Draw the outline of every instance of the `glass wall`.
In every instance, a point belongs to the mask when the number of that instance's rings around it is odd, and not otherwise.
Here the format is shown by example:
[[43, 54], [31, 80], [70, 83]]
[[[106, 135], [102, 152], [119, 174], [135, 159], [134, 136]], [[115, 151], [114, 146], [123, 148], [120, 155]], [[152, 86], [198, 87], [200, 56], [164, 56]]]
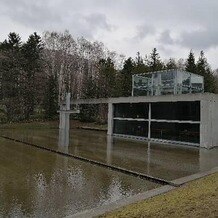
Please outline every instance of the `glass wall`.
[[151, 122], [151, 138], [161, 139], [175, 141], [188, 142], [195, 143], [199, 143], [200, 141], [200, 124], [181, 123], [177, 123], [157, 122]]
[[149, 105], [148, 103], [131, 103], [133, 104], [127, 103], [121, 103], [119, 104], [115, 104], [114, 107], [114, 117], [127, 118], [141, 118], [148, 119], [148, 115]]
[[160, 94], [163, 95], [170, 94], [174, 94], [175, 80], [176, 76], [176, 72], [174, 71], [166, 71], [168, 72], [163, 72], [160, 74], [161, 80], [161, 84], [160, 82], [161, 86], [159, 87], [161, 87]]
[[147, 138], [148, 136], [148, 122], [146, 121], [136, 121], [118, 120], [114, 120], [114, 133], [117, 134], [130, 135], [134, 136], [138, 136]]
[[186, 101], [187, 102], [182, 101], [184, 102], [161, 102], [151, 103], [151, 119], [170, 120], [178, 120], [183, 121], [187, 120], [192, 121], [200, 121], [200, 101], [194, 101], [190, 102]]
[[151, 95], [152, 93], [151, 94], [152, 86], [152, 74], [148, 74], [145, 78], [145, 76], [137, 75], [134, 76], [133, 84], [133, 88], [136, 95], [138, 96]]
[[[190, 93], [191, 89], [190, 84], [191, 86], [190, 80], [191, 82], [191, 74], [189, 73], [184, 72], [180, 75], [182, 75], [182, 79], [181, 82], [178, 78], [177, 83], [180, 84], [181, 84], [182, 90], [180, 90], [180, 93], [184, 94], [189, 93]], [[179, 78], [181, 78], [180, 76]]]
[[162, 95], [173, 94], [200, 93], [204, 91], [204, 80], [202, 76], [183, 71], [177, 70], [170, 70], [166, 71], [159, 71], [151, 73], [141, 74], [137, 74], [133, 75], [133, 80], [132, 95], [135, 96]]
[[[114, 126], [113, 133], [118, 134], [136, 136], [147, 138], [149, 134], [151, 139], [160, 139], [172, 141], [176, 141], [194, 143], [200, 143], [200, 101], [183, 101], [179, 102], [163, 102], [141, 103], [124, 103], [114, 104]], [[170, 79], [164, 79], [170, 82]], [[150, 134], [147, 133], [150, 128]], [[151, 109], [149, 114], [149, 108]]]
[[201, 92], [202, 89], [203, 91], [203, 86], [204, 80], [203, 82], [203, 77], [200, 76], [195, 74], [192, 74], [191, 77], [191, 83], [192, 93], [196, 93]]

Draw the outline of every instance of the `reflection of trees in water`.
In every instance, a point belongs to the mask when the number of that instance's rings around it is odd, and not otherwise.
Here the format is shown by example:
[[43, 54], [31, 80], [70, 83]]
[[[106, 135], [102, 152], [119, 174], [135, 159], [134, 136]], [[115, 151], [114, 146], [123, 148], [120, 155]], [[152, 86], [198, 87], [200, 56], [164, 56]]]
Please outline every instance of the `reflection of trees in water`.
[[[93, 207], [118, 199], [126, 195], [130, 196], [137, 185], [137, 179], [102, 168], [54, 154], [35, 149], [28, 146], [7, 141], [1, 149], [0, 157], [1, 161], [0, 188], [0, 201], [4, 203], [0, 207], [4, 217], [11, 214], [13, 216], [34, 216], [38, 217], [42, 216], [47, 217], [56, 215], [57, 216], [69, 215], [86, 208]], [[142, 186], [142, 180], [138, 184]]]
[[23, 216], [23, 215], [28, 216], [34, 212], [36, 212], [35, 208], [37, 207], [35, 200], [36, 196], [50, 183], [54, 169], [55, 160], [56, 156], [51, 154], [48, 158], [48, 154], [45, 152], [38, 151], [35, 149], [29, 148], [26, 146], [8, 141], [4, 141], [4, 147], [2, 148], [2, 142], [1, 145], [1, 151], [0, 155], [1, 159], [1, 165], [5, 167], [3, 172], [1, 169], [0, 179], [1, 189], [0, 200], [4, 214], [14, 216], [18, 215]]
[[[0, 211], [4, 210], [4, 214], [18, 214], [30, 216], [62, 216], [72, 214], [78, 211], [101, 205], [142, 191], [146, 191], [149, 188], [154, 188], [156, 184], [152, 184], [134, 177], [113, 171], [56, 154], [15, 143], [8, 141], [3, 141], [1, 145], [0, 159], [1, 163], [0, 168], [0, 202], [4, 203], [0, 206]], [[77, 151], [76, 155], [82, 156], [101, 161], [114, 165], [163, 178], [167, 176], [168, 179], [175, 176], [180, 177], [197, 172], [202, 169], [206, 170], [214, 164], [211, 154], [218, 150], [200, 150], [195, 148], [179, 147], [150, 143], [150, 147], [145, 143], [106, 137], [106, 133], [87, 131], [73, 130], [70, 141], [70, 147], [60, 146], [61, 151], [68, 152]], [[42, 144], [48, 141], [48, 146], [57, 141], [57, 131], [40, 131], [32, 133], [33, 141]], [[17, 131], [15, 136], [23, 138], [21, 132]], [[30, 138], [25, 138], [25, 140], [30, 140]], [[214, 160], [216, 155], [212, 155]]]

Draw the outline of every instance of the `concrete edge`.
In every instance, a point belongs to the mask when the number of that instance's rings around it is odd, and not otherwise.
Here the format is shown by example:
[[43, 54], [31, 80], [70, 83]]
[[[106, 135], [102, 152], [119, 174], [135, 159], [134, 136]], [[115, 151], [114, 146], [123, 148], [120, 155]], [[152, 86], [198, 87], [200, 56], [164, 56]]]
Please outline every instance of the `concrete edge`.
[[96, 127], [95, 127], [81, 126], [80, 127], [76, 127], [76, 129], [90, 130], [97, 131], [107, 132], [107, 129], [104, 129]]
[[148, 199], [149, 198], [160, 195], [160, 194], [164, 194], [179, 187], [187, 183], [204, 177], [218, 172], [218, 167], [216, 167], [209, 170], [207, 171], [194, 174], [171, 181], [171, 182], [176, 184], [179, 186], [178, 187], [174, 187], [169, 185], [165, 185], [158, 188], [147, 191], [143, 193], [140, 193], [131, 197], [122, 199], [111, 203], [107, 205], [105, 205], [80, 212], [71, 216], [67, 216], [67, 218], [83, 218], [96, 217], [115, 210], [128, 205], [131, 204]]
[[217, 173], [218, 171], [218, 167], [215, 167], [207, 171], [201, 172], [194, 174], [193, 174], [189, 176], [184, 177], [174, 180], [170, 181], [173, 183], [179, 186], [180, 186], [188, 182], [196, 180], [214, 173]]
[[106, 213], [120, 208], [128, 205], [131, 204], [135, 203], [139, 201], [145, 200], [152, 197], [168, 192], [176, 188], [177, 187], [169, 186], [171, 185], [166, 185], [158, 188], [153, 189], [142, 193], [137, 194], [131, 197], [122, 199], [111, 203], [107, 205], [99, 206], [101, 207], [94, 208], [80, 212], [71, 216], [67, 216], [67, 218], [81, 218], [96, 217], [102, 215]]

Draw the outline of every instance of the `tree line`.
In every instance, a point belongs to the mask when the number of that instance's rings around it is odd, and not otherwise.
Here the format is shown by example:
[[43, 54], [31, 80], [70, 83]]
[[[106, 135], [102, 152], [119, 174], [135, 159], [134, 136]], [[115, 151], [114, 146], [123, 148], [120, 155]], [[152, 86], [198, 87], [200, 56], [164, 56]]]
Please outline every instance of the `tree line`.
[[[135, 58], [126, 58], [122, 55], [110, 51], [100, 42], [92, 42], [82, 37], [76, 39], [67, 31], [61, 33], [47, 31], [41, 36], [36, 33], [31, 34], [26, 42], [22, 42], [18, 33], [9, 33], [8, 38], [0, 43], [0, 122], [10, 122], [39, 119], [51, 119], [57, 117], [58, 104], [63, 100], [67, 92], [71, 92], [74, 98], [91, 98], [131, 96], [132, 75], [138, 73], [143, 73], [161, 70], [172, 69], [181, 69], [204, 76], [205, 80], [205, 92], [217, 92], [217, 79], [208, 63], [203, 51], [201, 51], [197, 60], [195, 58], [194, 52], [191, 50], [186, 60], [182, 59], [176, 60], [172, 58], [163, 61], [155, 47], [149, 55], [142, 56], [138, 51]], [[84, 105], [81, 109], [80, 118], [84, 120], [101, 119], [105, 120], [106, 112], [105, 106], [92, 106]]]

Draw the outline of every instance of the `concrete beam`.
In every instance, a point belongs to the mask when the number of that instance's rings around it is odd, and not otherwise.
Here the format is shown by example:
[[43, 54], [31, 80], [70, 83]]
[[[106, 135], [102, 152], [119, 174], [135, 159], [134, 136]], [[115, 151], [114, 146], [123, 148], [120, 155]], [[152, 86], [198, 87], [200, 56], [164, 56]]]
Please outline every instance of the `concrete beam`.
[[190, 94], [172, 95], [150, 96], [131, 96], [127, 97], [109, 98], [89, 99], [75, 99], [71, 100], [70, 104], [95, 104], [120, 103], [130, 103], [149, 102], [167, 102], [186, 101], [197, 101], [213, 99], [213, 98], [218, 96], [212, 93], [200, 93], [192, 94], [194, 93]]
[[71, 100], [70, 104], [104, 104], [102, 103], [106, 104], [109, 103], [110, 99], [111, 98], [101, 98], [97, 99], [75, 99]]

